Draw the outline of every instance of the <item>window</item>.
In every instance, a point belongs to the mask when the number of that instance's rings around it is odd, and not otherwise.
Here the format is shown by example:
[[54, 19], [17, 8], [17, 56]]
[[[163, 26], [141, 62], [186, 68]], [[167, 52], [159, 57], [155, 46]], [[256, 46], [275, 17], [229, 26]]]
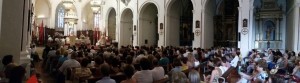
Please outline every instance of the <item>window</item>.
[[60, 7], [57, 12], [57, 27], [60, 28], [64, 28], [64, 8], [62, 7]]
[[96, 13], [95, 15], [94, 13], [94, 28], [100, 28], [100, 13]]

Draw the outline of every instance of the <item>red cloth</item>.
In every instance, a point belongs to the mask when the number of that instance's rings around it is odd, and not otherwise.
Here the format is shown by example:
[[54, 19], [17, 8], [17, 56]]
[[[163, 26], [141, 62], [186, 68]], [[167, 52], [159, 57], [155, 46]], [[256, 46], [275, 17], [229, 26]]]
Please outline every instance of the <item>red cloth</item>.
[[43, 20], [39, 28], [39, 42], [40, 44], [44, 44], [44, 33]]
[[36, 75], [32, 75], [26, 82], [27, 83], [38, 83], [38, 79], [37, 79]]

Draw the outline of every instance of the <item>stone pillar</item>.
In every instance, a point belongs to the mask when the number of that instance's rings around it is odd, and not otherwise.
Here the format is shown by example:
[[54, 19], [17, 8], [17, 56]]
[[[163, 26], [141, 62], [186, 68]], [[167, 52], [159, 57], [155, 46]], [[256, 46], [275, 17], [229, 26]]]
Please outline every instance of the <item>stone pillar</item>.
[[26, 50], [26, 45], [28, 41], [25, 40], [27, 40], [25, 36], [27, 36], [28, 24], [28, 14], [29, 4], [30, 0], [3, 0], [2, 10], [1, 12], [2, 16], [1, 20], [0, 43], [0, 56], [2, 57], [8, 54], [10, 54], [14, 56], [14, 59], [16, 63], [19, 63], [20, 59], [20, 52], [25, 52]]
[[5, 55], [13, 55], [14, 57], [14, 63], [18, 64], [22, 64], [27, 63], [28, 65], [26, 68], [27, 72], [26, 76], [29, 76], [30, 71], [29, 73], [30, 58], [27, 57], [31, 57], [29, 55], [29, 46], [30, 42], [28, 38], [31, 38], [29, 34], [31, 32], [28, 26], [30, 24], [29, 17], [29, 11], [28, 11], [31, 5], [31, 0], [1, 0], [0, 2], [3, 3], [1, 6], [2, 7], [0, 13], [2, 17], [1, 16], [0, 39], [0, 56], [1, 60]]
[[[279, 34], [274, 36], [276, 36], [275, 40], [279, 40], [280, 36], [281, 36], [280, 31], [280, 18], [276, 18], [276, 27], [275, 31], [276, 33], [274, 34]], [[276, 45], [277, 45], [277, 44], [276, 43]]]
[[249, 48], [253, 49], [255, 44], [255, 27], [254, 23], [255, 25], [254, 19], [255, 21], [255, 18], [253, 14], [254, 8], [254, 6], [251, 6], [250, 8], [250, 12], [249, 15], [250, 13], [249, 26], [249, 40], [250, 44]]
[[[252, 27], [250, 27], [250, 21], [251, 21], [255, 18], [251, 18], [250, 13], [251, 13], [250, 10], [252, 10], [253, 4], [254, 0], [239, 0], [239, 7], [240, 5], [239, 10], [239, 18], [238, 22], [239, 24], [238, 29], [241, 34], [240, 36], [241, 40], [239, 44], [239, 48], [241, 49], [241, 53], [243, 57], [247, 56], [248, 53], [251, 49], [251, 42], [253, 42], [249, 40], [251, 40], [251, 36], [250, 36], [252, 32], [251, 32], [250, 28], [254, 28]], [[243, 20], [246, 19], [247, 19], [247, 26], [243, 26]], [[245, 33], [245, 29], [247, 29], [247, 33]]]

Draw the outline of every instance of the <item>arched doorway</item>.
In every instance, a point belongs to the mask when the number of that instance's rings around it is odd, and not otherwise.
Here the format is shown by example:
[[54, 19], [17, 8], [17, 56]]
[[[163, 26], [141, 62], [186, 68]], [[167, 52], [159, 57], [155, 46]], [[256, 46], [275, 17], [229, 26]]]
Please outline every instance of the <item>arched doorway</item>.
[[192, 28], [193, 22], [193, 5], [191, 1], [192, 0], [172, 0], [170, 3], [170, 4], [167, 11], [167, 32], [167, 37], [166, 41], [168, 41], [167, 44], [167, 45], [176, 46], [192, 46], [192, 42], [194, 38], [193, 33], [193, 26]]
[[139, 36], [138, 40], [139, 38], [139, 45], [157, 45], [158, 41], [158, 10], [156, 5], [152, 3], [148, 3], [144, 5], [141, 10], [139, 17], [139, 27], [138, 32]]
[[108, 37], [112, 40], [116, 40], [116, 12], [114, 8], [112, 8], [108, 14]]
[[133, 43], [133, 14], [132, 10], [128, 9], [125, 9], [122, 14], [121, 17], [121, 23], [120, 34], [120, 38], [119, 36], [120, 40], [120, 45], [125, 46], [134, 44]]
[[239, 4], [238, 0], [218, 0], [220, 1], [212, 0], [208, 0], [208, 1], [205, 6], [205, 10], [204, 15], [205, 13], [204, 20], [204, 44], [206, 48], [213, 46], [230, 47], [237, 47], [238, 37], [238, 10]]

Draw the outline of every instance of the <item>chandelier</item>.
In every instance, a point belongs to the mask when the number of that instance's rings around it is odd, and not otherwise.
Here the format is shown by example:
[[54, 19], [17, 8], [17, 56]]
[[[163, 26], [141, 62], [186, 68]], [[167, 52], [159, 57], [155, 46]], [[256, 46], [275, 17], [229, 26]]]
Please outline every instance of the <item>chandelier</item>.
[[71, 0], [63, 0], [63, 4], [66, 9], [70, 9], [73, 5], [73, 2], [75, 1]]
[[91, 4], [91, 8], [94, 13], [97, 13], [99, 10], [101, 5], [101, 1], [99, 0], [93, 0], [89, 3]]

